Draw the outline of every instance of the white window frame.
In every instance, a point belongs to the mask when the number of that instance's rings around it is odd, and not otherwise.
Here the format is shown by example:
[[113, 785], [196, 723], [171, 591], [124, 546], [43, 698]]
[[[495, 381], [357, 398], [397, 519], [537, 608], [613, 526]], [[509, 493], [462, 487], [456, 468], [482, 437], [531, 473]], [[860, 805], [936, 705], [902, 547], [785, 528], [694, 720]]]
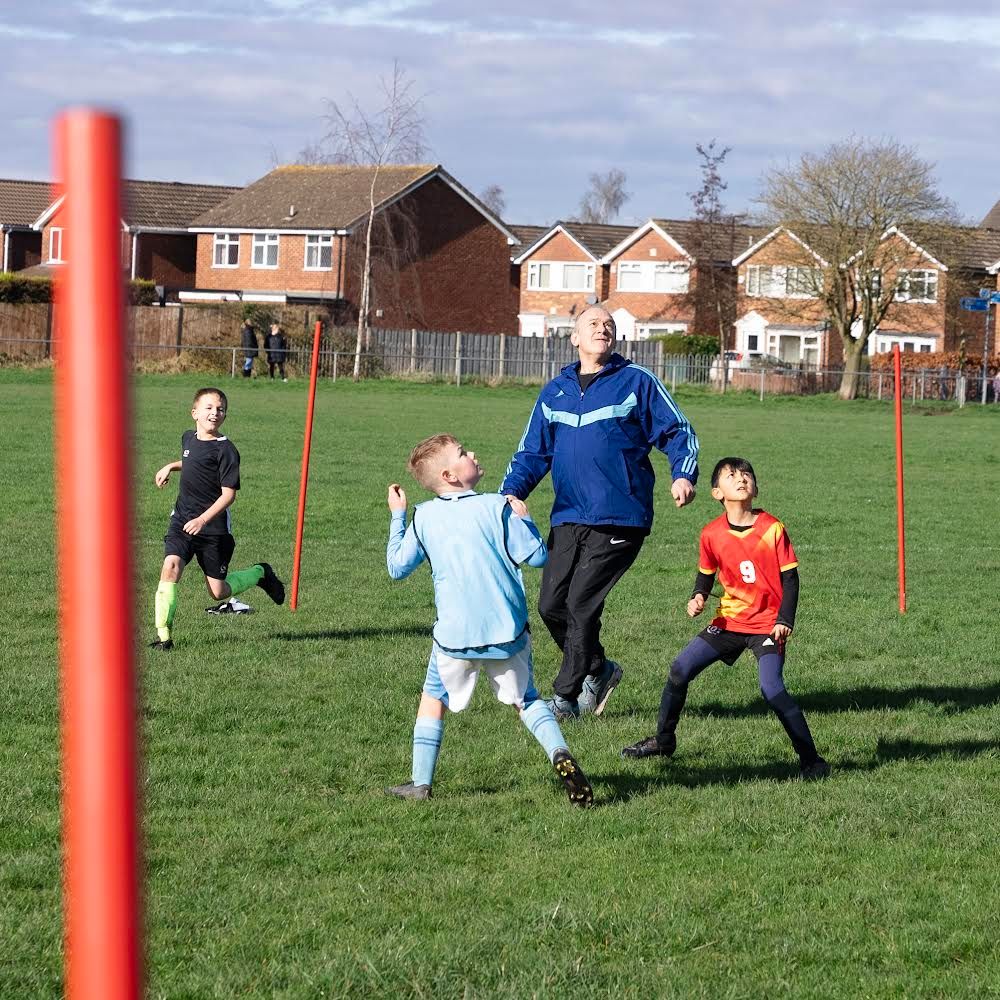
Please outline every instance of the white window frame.
[[[279, 265], [279, 256], [280, 238], [278, 233], [253, 233], [251, 264], [251, 269], [277, 269]], [[274, 263], [267, 263], [269, 252], [273, 247], [274, 253]], [[262, 251], [262, 260], [258, 262], [258, 250]]]
[[[652, 291], [659, 294], [685, 294], [689, 291], [690, 283], [690, 269], [686, 264], [675, 262], [658, 262], [653, 264], [651, 277]], [[664, 274], [675, 278], [673, 283], [676, 287], [656, 288], [656, 279], [658, 274]]]
[[[333, 234], [310, 234], [305, 237], [304, 271], [329, 271], [333, 269]], [[330, 264], [325, 266], [321, 263], [324, 249], [329, 248]], [[310, 251], [314, 252], [316, 258], [320, 263], [313, 265], [309, 265]]]
[[[617, 290], [623, 292], [663, 295], [687, 294], [690, 286], [690, 269], [687, 263], [682, 261], [667, 262], [624, 260], [617, 264]], [[676, 287], [668, 288], [656, 288], [656, 278], [658, 274], [677, 275]], [[637, 284], [633, 287], [623, 287], [622, 280], [624, 275], [637, 276]]]
[[[817, 298], [817, 290], [822, 290], [822, 276], [821, 269], [812, 267], [785, 265], [747, 265], [745, 280], [746, 296], [760, 298], [777, 298], [812, 299]], [[815, 279], [815, 290], [803, 292], [789, 292], [790, 283], [799, 272], [820, 272]], [[813, 285], [813, 279], [809, 278], [808, 281]]]
[[[898, 302], [923, 303], [936, 303], [938, 299], [938, 270], [930, 268], [923, 269], [912, 269], [899, 271], [894, 299]], [[916, 280], [922, 280], [925, 292], [923, 296], [911, 296], [909, 287], [912, 277], [918, 275], [922, 277]], [[929, 290], [933, 294], [928, 294]]]
[[[593, 291], [595, 286], [595, 268], [594, 264], [581, 261], [529, 261], [528, 272], [527, 289], [531, 291], [575, 292], [586, 292]], [[566, 285], [565, 272], [565, 267], [581, 267], [585, 268], [583, 285]], [[548, 283], [542, 285], [541, 281], [542, 267], [547, 269]]]
[[[240, 233], [224, 232], [213, 234], [213, 268], [220, 268], [231, 269], [239, 267], [240, 247]], [[235, 262], [229, 262], [229, 251], [234, 245], [236, 249], [236, 257]], [[224, 250], [225, 263], [219, 263], [219, 250]]]
[[[786, 266], [785, 271], [785, 297], [792, 298], [817, 298], [817, 292], [822, 290], [823, 277], [821, 269], [813, 267], [799, 266]], [[806, 287], [808, 290], [794, 292], [790, 291], [793, 282], [800, 272], [804, 272], [804, 283], [799, 287]]]
[[50, 230], [49, 253], [49, 262], [54, 263], [59, 263], [64, 262], [63, 255], [63, 227], [52, 227]]
[[[869, 353], [882, 354], [891, 352], [895, 344], [899, 344], [902, 353], [925, 353], [933, 351], [938, 343], [938, 338], [915, 334], [882, 334], [877, 331], [871, 335]], [[870, 348], [873, 342], [875, 351]]]

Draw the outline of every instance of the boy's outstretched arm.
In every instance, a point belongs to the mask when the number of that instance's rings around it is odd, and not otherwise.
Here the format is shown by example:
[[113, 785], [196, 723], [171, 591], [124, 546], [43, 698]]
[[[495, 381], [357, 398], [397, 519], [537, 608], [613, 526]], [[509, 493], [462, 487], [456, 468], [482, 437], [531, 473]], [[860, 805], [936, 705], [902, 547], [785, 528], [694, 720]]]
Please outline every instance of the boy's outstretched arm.
[[425, 555], [419, 542], [412, 524], [407, 528], [406, 521], [406, 513], [407, 501], [405, 492], [399, 484], [393, 483], [388, 488], [387, 501], [391, 514], [387, 552], [387, 569], [392, 579], [401, 579], [407, 576], [423, 562]]
[[154, 477], [154, 481], [157, 487], [161, 488], [166, 485], [172, 472], [181, 470], [182, 464], [182, 460], [176, 460], [165, 465], [158, 470]]

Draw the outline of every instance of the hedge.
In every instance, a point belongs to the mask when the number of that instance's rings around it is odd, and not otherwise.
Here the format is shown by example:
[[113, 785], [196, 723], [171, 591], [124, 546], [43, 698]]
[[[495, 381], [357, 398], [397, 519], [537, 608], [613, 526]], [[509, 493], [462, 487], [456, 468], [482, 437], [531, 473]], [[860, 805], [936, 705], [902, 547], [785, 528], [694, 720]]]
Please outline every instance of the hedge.
[[696, 355], [715, 356], [719, 354], [719, 341], [717, 337], [704, 335], [675, 333], [653, 336], [650, 340], [663, 344], [664, 353], [670, 355]]
[[[52, 299], [52, 279], [48, 277], [27, 277], [13, 273], [0, 273], [0, 302], [13, 304], [26, 303], [49, 303]], [[158, 301], [154, 283], [147, 280], [128, 281], [128, 302], [132, 305], [151, 305]]]

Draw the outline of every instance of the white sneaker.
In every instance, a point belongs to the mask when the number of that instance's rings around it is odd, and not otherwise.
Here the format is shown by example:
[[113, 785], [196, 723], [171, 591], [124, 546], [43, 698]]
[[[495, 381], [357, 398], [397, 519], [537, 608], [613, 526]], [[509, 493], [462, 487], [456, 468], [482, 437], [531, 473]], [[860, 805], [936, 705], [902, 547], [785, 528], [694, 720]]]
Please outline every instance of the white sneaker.
[[215, 606], [206, 608], [206, 612], [210, 614], [248, 614], [253, 612], [252, 607], [240, 601], [234, 597]]

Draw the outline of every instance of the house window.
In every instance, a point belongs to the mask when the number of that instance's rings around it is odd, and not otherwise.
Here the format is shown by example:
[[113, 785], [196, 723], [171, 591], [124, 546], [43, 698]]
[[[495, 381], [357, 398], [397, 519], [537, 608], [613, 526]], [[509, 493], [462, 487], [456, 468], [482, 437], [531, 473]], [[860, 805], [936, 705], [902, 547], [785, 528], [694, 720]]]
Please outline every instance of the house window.
[[925, 302], [937, 302], [937, 291], [938, 271], [931, 269], [900, 271], [895, 296], [896, 301]]
[[529, 263], [528, 276], [528, 289], [534, 290], [577, 291], [591, 291], [594, 287], [594, 264], [558, 262], [545, 263], [535, 262]]
[[49, 262], [63, 262], [62, 249], [62, 240], [63, 232], [62, 228], [58, 228], [52, 227], [50, 233]]
[[638, 291], [642, 289], [642, 264], [639, 262], [620, 262], [618, 266], [618, 291]]
[[822, 290], [822, 273], [820, 269], [809, 267], [788, 267], [786, 270], [785, 289], [787, 297], [816, 297], [818, 291]]
[[307, 235], [305, 249], [305, 270], [332, 270], [332, 253], [333, 237], [329, 235]]
[[546, 263], [536, 263], [529, 263], [528, 284], [529, 289], [547, 289], [551, 287], [550, 283], [551, 277], [551, 265]]
[[759, 352], [759, 335], [755, 334], [749, 334], [747, 337], [747, 348], [748, 352]]
[[820, 269], [812, 267], [749, 265], [746, 271], [746, 292], [749, 296], [774, 298], [797, 297], [815, 297], [822, 288], [822, 273]]
[[689, 286], [689, 273], [687, 267], [682, 265], [656, 263], [653, 269], [653, 290], [658, 292], [677, 293], [687, 293]]
[[275, 233], [254, 234], [253, 239], [252, 268], [278, 268], [278, 252], [279, 236]]
[[636, 328], [636, 339], [643, 340], [653, 337], [671, 334], [686, 334], [688, 329], [688, 324], [681, 322], [675, 323], [664, 323], [638, 324]]
[[239, 233], [217, 233], [214, 238], [213, 268], [239, 267]]

